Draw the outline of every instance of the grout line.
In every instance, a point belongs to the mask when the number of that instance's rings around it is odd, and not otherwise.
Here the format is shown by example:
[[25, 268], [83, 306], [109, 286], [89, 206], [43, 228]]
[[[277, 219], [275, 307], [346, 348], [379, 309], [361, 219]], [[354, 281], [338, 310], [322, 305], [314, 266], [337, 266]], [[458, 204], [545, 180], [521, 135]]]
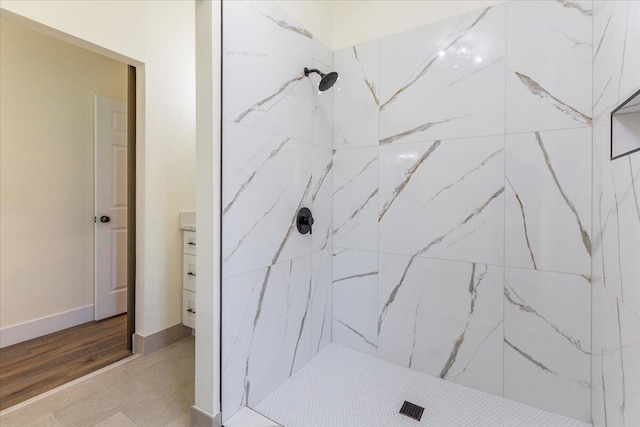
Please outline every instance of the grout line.
[[[590, 203], [591, 211], [591, 239], [595, 239], [594, 228], [594, 221], [593, 219], [594, 207], [594, 125], [596, 122], [594, 115], [594, 101], [593, 97], [594, 87], [594, 77], [593, 79], [594, 69], [593, 57], [594, 51], [594, 18], [595, 6], [593, 0], [591, 2], [592, 13], [591, 18], [591, 36], [592, 36], [590, 65], [591, 69], [591, 89], [592, 93], [591, 112], [592, 121], [591, 130], [591, 169], [590, 173], [591, 183]], [[593, 425], [594, 401], [594, 385], [593, 381], [594, 353], [594, 337], [593, 333], [594, 315], [594, 297], [595, 287], [593, 281], [593, 253], [590, 256], [590, 273], [591, 279], [590, 302], [590, 335], [589, 333], [591, 355], [589, 368], [590, 382], [590, 414], [591, 422]]]
[[[469, 136], [442, 138], [433, 138], [415, 141], [395, 142], [388, 144], [375, 144], [351, 147], [334, 148], [335, 151], [350, 150], [370, 148], [377, 146], [383, 146], [388, 147], [401, 146], [413, 144], [419, 144], [432, 143], [436, 141], [440, 141], [443, 143], [470, 140], [494, 137], [506, 137], [516, 135], [521, 135], [532, 134], [536, 132], [543, 133], [555, 132], [591, 128], [591, 125], [578, 125], [580, 126], [546, 129], [536, 129], [514, 132], [508, 132], [498, 133], [492, 133]], [[505, 82], [505, 128], [506, 126], [506, 80]]]
[[[380, 309], [380, 262], [381, 258], [380, 247], [380, 221], [376, 221], [375, 225], [376, 229], [376, 253], [377, 251], [376, 269], [378, 273], [375, 278], [376, 282], [376, 308], [375, 306], [376, 320], [380, 315], [379, 311]], [[381, 201], [384, 202], [380, 194], [381, 168], [381, 163], [382, 145], [378, 143], [377, 163], [377, 176], [378, 180], [377, 184], [378, 194], [377, 192], [378, 204], [376, 213], [376, 217], [379, 215], [381, 207], [380, 205]], [[382, 78], [381, 73], [381, 39], [376, 40], [377, 48], [378, 77], [377, 86], [377, 90], [380, 91]], [[379, 328], [376, 328], [376, 356], [380, 359], [380, 332]], [[378, 141], [380, 141], [380, 109], [377, 107], [376, 121], [377, 119]], [[376, 96], [380, 99], [380, 93]]]
[[506, 265], [506, 247], [507, 238], [506, 233], [507, 229], [506, 224], [506, 214], [508, 199], [506, 188], [507, 160], [507, 93], [508, 89], [507, 80], [507, 66], [508, 58], [507, 54], [508, 46], [508, 9], [510, 6], [507, 2], [504, 7], [505, 12], [504, 23], [504, 104], [504, 116], [503, 163], [503, 189], [505, 187], [503, 209], [503, 236], [502, 259], [503, 266], [502, 287], [503, 287], [501, 308], [502, 310], [502, 333], [503, 337], [502, 344], [502, 391], [501, 396], [505, 396], [505, 342], [507, 326], [505, 316], [505, 298], [504, 294], [507, 268]]

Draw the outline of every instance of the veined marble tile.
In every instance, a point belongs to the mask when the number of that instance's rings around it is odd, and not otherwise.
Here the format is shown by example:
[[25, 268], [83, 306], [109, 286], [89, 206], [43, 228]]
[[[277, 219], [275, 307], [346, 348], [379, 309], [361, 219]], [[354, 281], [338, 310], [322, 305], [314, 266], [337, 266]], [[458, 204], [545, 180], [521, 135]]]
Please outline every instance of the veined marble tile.
[[592, 249], [590, 204], [591, 128], [575, 129], [507, 135], [506, 148], [506, 231], [505, 262], [507, 266], [580, 274], [590, 274]]
[[640, 424], [640, 318], [627, 307], [613, 294], [602, 286], [600, 281], [593, 284], [593, 349], [594, 353], [592, 361], [593, 394], [592, 392], [593, 422], [595, 427], [634, 425]]
[[400, 365], [498, 395], [502, 396], [502, 364], [503, 342], [502, 315], [503, 268], [484, 264], [456, 262], [380, 253], [378, 353], [380, 357]]
[[223, 119], [275, 133], [311, 143], [312, 129], [313, 92], [317, 90], [317, 83], [304, 76], [303, 70], [312, 64], [312, 35], [272, 2], [254, 2], [235, 1], [224, 4], [224, 55], [223, 70], [224, 76]]
[[[320, 65], [332, 69], [333, 67], [333, 53], [331, 49], [325, 45], [321, 41], [314, 37], [312, 43], [312, 52], [313, 60], [317, 62], [319, 66]], [[328, 70], [321, 70], [326, 73]]]
[[504, 130], [505, 25], [505, 5], [497, 5], [438, 23], [384, 38], [380, 42], [380, 94], [379, 141], [381, 145], [430, 140], [501, 134]]
[[333, 89], [334, 103], [334, 149], [378, 145], [379, 74], [379, 44], [378, 40], [343, 49], [334, 53], [334, 67], [340, 76]]
[[312, 257], [308, 255], [223, 280], [223, 303], [224, 332], [222, 338], [222, 383], [224, 391], [222, 406], [224, 420], [245, 406], [253, 407], [279, 386], [311, 357], [311, 338], [313, 282], [311, 274], [312, 268]]
[[[273, 264], [303, 254], [311, 254], [311, 236], [299, 234], [296, 228], [295, 219], [298, 209], [303, 206], [310, 206], [312, 197], [312, 145], [237, 124], [225, 121], [223, 125], [223, 228], [223, 276], [228, 277]], [[330, 219], [328, 211], [317, 222], [325, 226]]]
[[378, 254], [374, 252], [368, 252], [335, 248], [333, 258], [333, 277], [332, 284], [333, 306], [333, 318], [332, 341], [368, 354], [377, 355], [377, 324], [378, 272]]
[[[313, 94], [314, 107], [312, 117], [312, 144], [330, 149], [333, 149], [333, 111], [334, 95], [332, 90], [320, 92], [317, 85], [320, 79], [316, 74], [311, 77], [314, 84], [316, 84]], [[313, 39], [313, 67], [318, 69], [322, 72], [327, 73], [333, 70], [333, 56], [332, 51], [316, 39]]]
[[380, 251], [382, 252], [494, 264], [503, 264], [504, 184], [504, 136], [496, 136], [382, 146], [380, 150], [380, 198], [378, 214], [380, 229]]
[[[236, 0], [225, 3], [223, 12], [224, 26], [224, 50], [234, 55], [264, 57], [268, 56], [311, 57], [314, 52], [313, 35], [283, 9], [272, 1], [251, 0], [253, 1]], [[323, 60], [319, 48], [317, 58]]]
[[590, 377], [591, 347], [590, 324], [591, 288], [589, 279], [582, 276], [511, 268], [505, 268], [504, 306], [504, 397], [584, 421], [589, 421], [591, 416], [590, 403]]
[[331, 149], [313, 146], [312, 151], [312, 178], [310, 194], [307, 198], [311, 202], [310, 206], [315, 222], [312, 228], [312, 234], [305, 236], [311, 239], [313, 251], [329, 249], [332, 247], [332, 227], [333, 205], [333, 153]]
[[313, 291], [311, 303], [311, 355], [312, 357], [319, 352], [331, 341], [332, 319], [332, 296], [331, 292], [332, 284], [332, 251], [330, 249], [312, 253], [312, 269], [311, 273], [312, 277]]
[[640, 24], [640, 3], [636, 1], [607, 1], [595, 0], [594, 5], [593, 30], [593, 83], [594, 117], [607, 114], [620, 103], [625, 100], [640, 88]]
[[377, 220], [378, 198], [378, 146], [361, 148], [338, 150], [334, 152], [333, 163], [333, 243], [334, 247], [377, 251], [378, 247], [378, 224]]
[[593, 130], [594, 145], [593, 150], [593, 233], [594, 237], [593, 260], [593, 275], [603, 279], [602, 284], [619, 298], [638, 315], [640, 315], [640, 262], [638, 261], [640, 252], [640, 152], [610, 161], [610, 120], [606, 116], [596, 121]]
[[592, 2], [577, 0], [572, 2], [550, 1], [516, 1], [507, 3], [507, 108], [507, 133], [580, 127], [589, 126], [591, 121], [591, 66]]

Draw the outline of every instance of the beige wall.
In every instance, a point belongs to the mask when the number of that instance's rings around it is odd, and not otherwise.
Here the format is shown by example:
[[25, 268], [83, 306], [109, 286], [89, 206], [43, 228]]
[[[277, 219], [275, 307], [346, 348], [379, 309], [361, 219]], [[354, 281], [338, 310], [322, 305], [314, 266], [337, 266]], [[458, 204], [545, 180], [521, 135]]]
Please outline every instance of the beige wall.
[[298, 20], [321, 41], [335, 51], [340, 49], [442, 20], [502, 2], [498, 0], [337, 0], [310, 1], [300, 0], [277, 0], [276, 2]]
[[181, 322], [182, 316], [181, 297], [182, 246], [178, 212], [195, 210], [195, 6], [193, 1], [170, 0], [164, 1], [112, 1], [108, 0], [62, 1], [58, 0], [38, 1], [0, 0], [0, 7], [6, 16], [36, 27], [41, 30], [137, 66], [138, 75], [137, 96], [138, 121], [137, 126], [137, 215], [136, 294], [136, 333], [146, 336]]
[[5, 327], [93, 304], [94, 184], [93, 95], [97, 94], [125, 100], [127, 92], [127, 65], [43, 35], [3, 19], [0, 23], [0, 192], [0, 329]]

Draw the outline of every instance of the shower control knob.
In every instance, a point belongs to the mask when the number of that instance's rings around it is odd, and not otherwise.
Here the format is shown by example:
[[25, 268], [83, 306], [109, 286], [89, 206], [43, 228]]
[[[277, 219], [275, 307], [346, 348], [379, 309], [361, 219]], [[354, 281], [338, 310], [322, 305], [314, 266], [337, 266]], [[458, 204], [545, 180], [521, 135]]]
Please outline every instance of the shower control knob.
[[298, 211], [297, 218], [297, 227], [298, 231], [302, 234], [306, 234], [308, 233], [312, 234], [312, 226], [315, 222], [311, 212], [308, 208], [304, 207]]

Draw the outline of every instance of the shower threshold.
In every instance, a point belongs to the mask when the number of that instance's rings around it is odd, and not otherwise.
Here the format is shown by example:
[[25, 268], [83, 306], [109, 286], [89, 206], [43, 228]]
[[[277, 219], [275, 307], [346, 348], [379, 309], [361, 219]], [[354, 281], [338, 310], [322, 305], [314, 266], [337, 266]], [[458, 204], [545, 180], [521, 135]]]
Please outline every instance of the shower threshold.
[[[253, 409], [259, 413], [285, 427], [420, 427], [424, 426], [435, 427], [588, 427], [590, 424], [536, 408], [460, 385], [387, 362], [378, 358], [355, 351], [335, 343], [331, 343], [263, 401]], [[417, 421], [399, 413], [405, 400], [425, 408], [421, 420]]]

